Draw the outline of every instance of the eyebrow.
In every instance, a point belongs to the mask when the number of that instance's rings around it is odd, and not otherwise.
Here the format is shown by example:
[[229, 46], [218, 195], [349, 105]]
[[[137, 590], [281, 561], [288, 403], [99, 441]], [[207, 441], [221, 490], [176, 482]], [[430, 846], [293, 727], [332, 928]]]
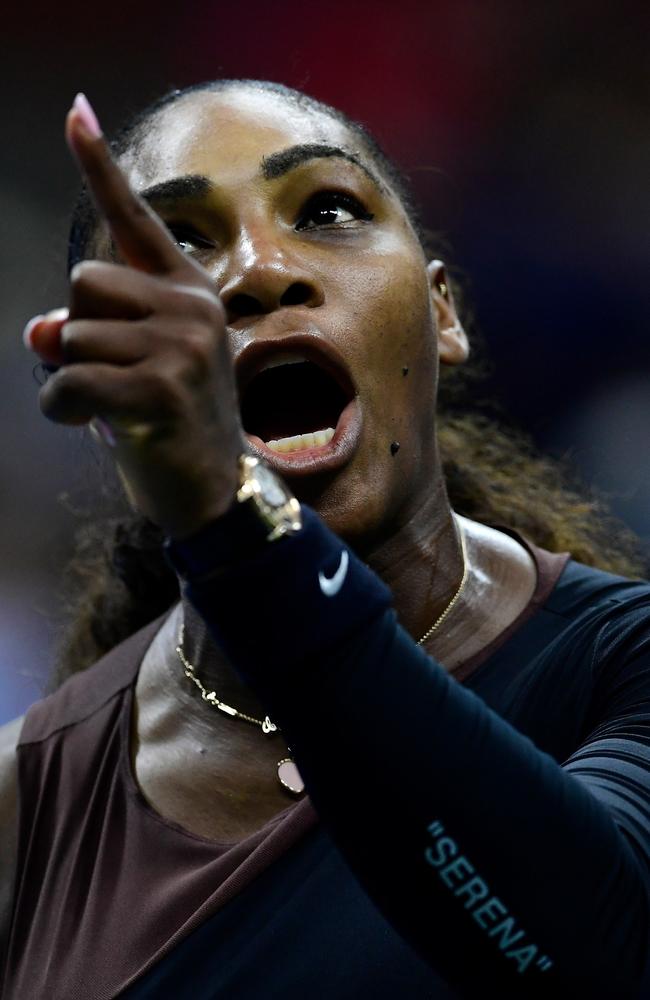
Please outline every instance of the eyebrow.
[[361, 169], [378, 188], [383, 192], [384, 186], [376, 175], [356, 153], [347, 150], [342, 147], [318, 143], [296, 145], [272, 154], [262, 159], [261, 171], [265, 179], [269, 180], [277, 178], [313, 159], [342, 158], [354, 164]]
[[[363, 162], [357, 154], [341, 147], [317, 143], [296, 145], [269, 155], [261, 160], [260, 171], [265, 180], [272, 180], [284, 175], [313, 159], [340, 158], [352, 163], [362, 170], [383, 194], [387, 191], [377, 175]], [[215, 185], [208, 177], [198, 174], [188, 174], [155, 184], [139, 192], [140, 196], [150, 203], [158, 205], [171, 204], [186, 201], [199, 200], [215, 190]]]

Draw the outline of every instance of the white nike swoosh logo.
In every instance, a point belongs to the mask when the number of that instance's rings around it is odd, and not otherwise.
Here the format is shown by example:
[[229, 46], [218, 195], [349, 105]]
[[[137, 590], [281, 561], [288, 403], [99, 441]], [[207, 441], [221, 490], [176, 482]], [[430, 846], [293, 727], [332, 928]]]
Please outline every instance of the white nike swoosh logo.
[[342, 587], [347, 574], [349, 560], [348, 551], [343, 549], [339, 566], [334, 575], [330, 579], [320, 570], [318, 576], [320, 588], [322, 592], [325, 596], [332, 597], [336, 595]]

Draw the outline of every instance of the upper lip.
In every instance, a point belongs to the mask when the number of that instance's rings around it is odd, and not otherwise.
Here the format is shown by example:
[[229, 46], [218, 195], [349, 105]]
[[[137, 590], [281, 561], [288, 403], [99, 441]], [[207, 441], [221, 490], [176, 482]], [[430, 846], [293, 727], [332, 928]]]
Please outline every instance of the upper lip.
[[339, 385], [350, 400], [356, 395], [355, 385], [342, 357], [333, 345], [318, 334], [302, 332], [288, 334], [266, 339], [255, 339], [244, 347], [235, 362], [235, 374], [240, 398], [255, 376], [265, 369], [274, 356], [289, 352], [317, 365], [329, 374]]

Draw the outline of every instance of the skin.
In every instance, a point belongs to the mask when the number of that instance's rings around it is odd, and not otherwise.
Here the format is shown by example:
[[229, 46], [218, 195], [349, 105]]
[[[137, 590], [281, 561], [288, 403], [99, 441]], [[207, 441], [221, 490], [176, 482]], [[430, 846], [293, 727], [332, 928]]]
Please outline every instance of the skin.
[[[31, 329], [30, 346], [43, 358], [65, 364], [42, 390], [41, 405], [46, 416], [63, 423], [88, 423], [99, 415], [111, 424], [117, 443], [111, 448], [132, 501], [171, 536], [184, 538], [227, 509], [235, 494], [237, 454], [244, 448], [233, 373], [241, 353], [253, 342], [305, 331], [330, 342], [341, 354], [355, 385], [364, 420], [358, 448], [345, 466], [328, 475], [297, 479], [290, 484], [300, 498], [309, 502], [391, 587], [398, 616], [415, 639], [422, 635], [448, 604], [462, 577], [462, 557], [434, 437], [438, 364], [462, 364], [469, 349], [440, 261], [427, 261], [401, 204], [383, 178], [378, 188], [360, 167], [342, 158], [314, 159], [279, 177], [264, 178], [259, 167], [264, 157], [306, 142], [334, 144], [370, 159], [342, 125], [316, 112], [298, 110], [276, 95], [241, 89], [223, 94], [192, 94], [158, 115], [136, 155], [124, 156], [119, 169], [109, 160], [102, 140], [87, 135], [75, 111], [68, 117], [67, 138], [87, 178], [103, 219], [94, 249], [98, 260], [82, 264], [72, 274], [69, 320], [43, 319]], [[145, 797], [157, 811], [195, 833], [226, 842], [247, 835], [292, 802], [274, 778], [275, 764], [287, 752], [280, 733], [265, 741], [257, 728], [210, 711], [188, 686], [173, 651], [182, 609], [176, 608], [158, 634], [144, 660], [137, 683], [132, 735], [133, 768]], [[514, 621], [528, 603], [536, 583], [534, 563], [524, 548], [505, 534], [461, 518], [467, 543], [469, 576], [458, 603], [426, 647], [448, 670], [478, 652]], [[260, 719], [265, 710], [211, 643], [201, 619], [186, 606], [186, 652], [204, 682], [225, 701]], [[216, 190], [182, 209], [156, 206], [168, 224], [189, 223], [213, 245], [182, 249], [132, 193], [189, 173], [207, 176]], [[348, 191], [374, 216], [369, 220], [341, 215], [335, 224], [301, 227], [306, 202], [316, 191]], [[301, 291], [288, 306], [280, 301], [289, 289]]]

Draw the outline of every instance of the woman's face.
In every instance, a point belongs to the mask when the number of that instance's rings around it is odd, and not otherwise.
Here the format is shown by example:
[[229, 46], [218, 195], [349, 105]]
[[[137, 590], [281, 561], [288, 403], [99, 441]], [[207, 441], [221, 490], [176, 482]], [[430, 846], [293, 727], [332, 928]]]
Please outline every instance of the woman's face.
[[[349, 540], [381, 535], [405, 522], [432, 491], [438, 472], [434, 435], [434, 415], [438, 357], [437, 330], [441, 301], [432, 296], [430, 276], [420, 244], [400, 203], [356, 137], [341, 124], [317, 112], [299, 109], [279, 96], [244, 88], [217, 93], [194, 93], [160, 112], [140, 144], [121, 159], [134, 187], [144, 193], [186, 250], [209, 271], [226, 307], [231, 350], [240, 387], [243, 425], [254, 447], [284, 476], [299, 497], [311, 503], [335, 530]], [[263, 444], [329, 427], [337, 432], [328, 446], [281, 453]], [[450, 364], [462, 359], [457, 342], [442, 331], [441, 357]]]

